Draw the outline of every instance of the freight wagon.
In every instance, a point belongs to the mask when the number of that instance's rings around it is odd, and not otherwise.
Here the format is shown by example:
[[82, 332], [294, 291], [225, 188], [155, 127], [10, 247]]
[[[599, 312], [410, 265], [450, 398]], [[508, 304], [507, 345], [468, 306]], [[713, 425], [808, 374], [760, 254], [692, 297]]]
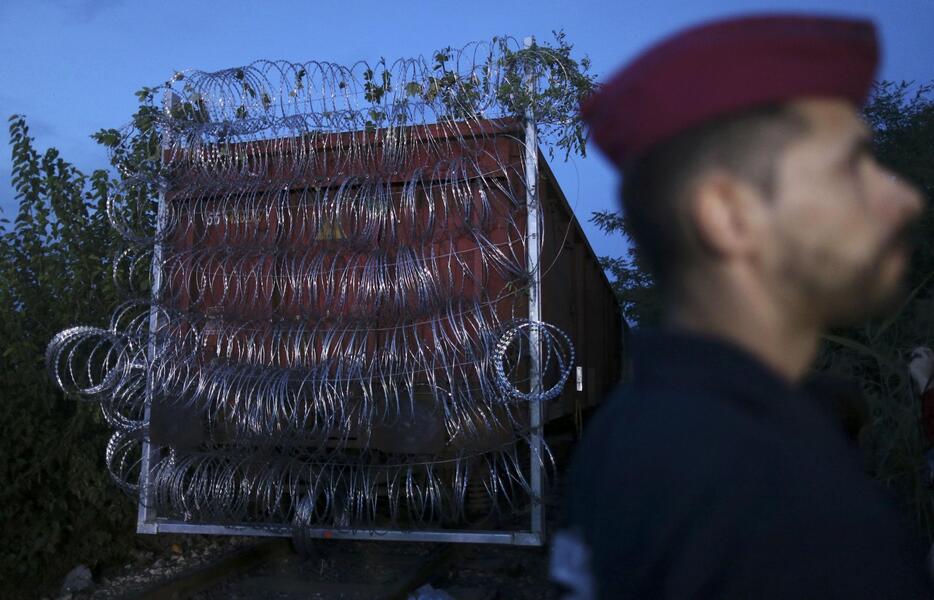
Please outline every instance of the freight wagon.
[[[523, 79], [489, 79], [490, 71], [411, 76], [422, 63], [402, 61], [380, 74], [364, 70], [362, 89], [352, 87], [353, 72], [327, 63], [257, 63], [248, 68], [189, 74], [181, 93], [166, 85], [164, 109], [136, 140], [162, 136], [158, 167], [145, 167], [110, 204], [111, 220], [136, 247], [120, 257], [114, 270], [132, 279], [151, 263], [151, 277], [140, 289], [151, 298], [120, 306], [109, 329], [78, 327], [60, 333], [49, 345], [48, 363], [62, 388], [98, 401], [115, 432], [105, 456], [117, 483], [139, 498], [138, 531], [273, 536], [542, 544], [544, 486], [551, 459], [545, 434], [562, 423], [576, 423], [618, 383], [622, 372], [624, 323], [613, 291], [540, 149], [533, 115], [517, 118], [500, 107]], [[153, 233], [135, 231], [130, 222], [148, 223], [146, 201], [159, 191]]]

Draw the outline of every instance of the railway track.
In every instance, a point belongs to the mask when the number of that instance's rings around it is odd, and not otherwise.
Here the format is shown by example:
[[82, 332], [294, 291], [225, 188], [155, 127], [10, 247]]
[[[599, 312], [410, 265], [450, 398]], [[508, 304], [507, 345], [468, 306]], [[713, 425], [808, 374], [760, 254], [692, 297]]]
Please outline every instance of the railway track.
[[473, 600], [548, 598], [552, 593], [546, 579], [547, 552], [544, 548], [344, 541], [327, 541], [311, 556], [300, 556], [293, 551], [289, 540], [275, 540], [258, 543], [200, 568], [183, 573], [126, 597], [148, 600], [180, 600], [186, 598], [202, 600], [268, 598], [281, 599], [407, 600], [427, 584], [448, 594], [427, 597]]

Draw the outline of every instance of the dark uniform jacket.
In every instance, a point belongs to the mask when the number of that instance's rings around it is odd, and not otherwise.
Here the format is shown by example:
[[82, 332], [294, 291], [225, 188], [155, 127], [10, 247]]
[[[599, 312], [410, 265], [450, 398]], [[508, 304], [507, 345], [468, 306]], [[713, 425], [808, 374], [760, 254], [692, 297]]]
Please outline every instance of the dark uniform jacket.
[[816, 399], [790, 385], [743, 350], [724, 342], [684, 334], [650, 333], [636, 336], [632, 382], [613, 395], [593, 418], [577, 452], [569, 475], [566, 522], [554, 541], [551, 575], [568, 589], [568, 598], [933, 598], [922, 546], [908, 534], [891, 500], [865, 478], [856, 448], [849, 444], [829, 412]]

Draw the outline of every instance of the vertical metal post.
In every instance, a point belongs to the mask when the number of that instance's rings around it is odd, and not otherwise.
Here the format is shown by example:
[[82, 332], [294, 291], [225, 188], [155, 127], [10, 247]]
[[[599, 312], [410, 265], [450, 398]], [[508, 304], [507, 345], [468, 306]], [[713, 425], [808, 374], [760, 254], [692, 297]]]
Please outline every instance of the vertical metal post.
[[[137, 529], [137, 533], [156, 533], [157, 529], [154, 520], [156, 516], [153, 504], [153, 490], [150, 484], [150, 470], [153, 463], [158, 460], [159, 449], [151, 444], [148, 436], [152, 402], [154, 370], [150, 368], [157, 354], [156, 334], [160, 325], [157, 305], [161, 288], [163, 249], [163, 242], [157, 238], [164, 232], [166, 221], [166, 197], [167, 189], [164, 187], [159, 190], [156, 226], [156, 238], [153, 245], [151, 301], [148, 345], [147, 350], [148, 363], [144, 417], [144, 429], [139, 486], [139, 503]], [[167, 91], [163, 103], [165, 112], [170, 116], [177, 98], [173, 92]], [[166, 131], [161, 139], [160, 154], [160, 162], [165, 160], [165, 152], [170, 142]]]
[[[540, 254], [542, 242], [540, 228], [541, 208], [538, 199], [538, 152], [537, 133], [533, 103], [536, 87], [535, 73], [530, 71], [525, 73], [530, 101], [525, 113], [525, 146], [524, 163], [527, 213], [526, 252], [527, 269], [530, 275], [528, 318], [533, 324], [541, 321], [541, 307]], [[541, 542], [544, 538], [543, 476], [541, 464], [543, 430], [542, 425], [542, 407], [540, 401], [534, 400], [529, 405], [530, 427], [530, 455], [531, 513], [531, 531]], [[539, 331], [534, 324], [529, 330], [530, 376], [530, 391], [533, 396], [542, 392], [541, 369], [541, 347]], [[525, 49], [531, 48], [535, 38], [529, 37], [524, 40]]]

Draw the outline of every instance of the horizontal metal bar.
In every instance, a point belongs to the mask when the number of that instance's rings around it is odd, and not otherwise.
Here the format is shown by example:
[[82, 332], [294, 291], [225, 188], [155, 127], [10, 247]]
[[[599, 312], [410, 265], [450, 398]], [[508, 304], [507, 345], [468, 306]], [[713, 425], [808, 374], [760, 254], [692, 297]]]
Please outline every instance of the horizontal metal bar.
[[[529, 546], [542, 546], [544, 536], [528, 531], [414, 530], [394, 530], [390, 529], [358, 530], [314, 528], [306, 530], [305, 535], [312, 538], [331, 539], [376, 540], [421, 542], [478, 543]], [[137, 529], [138, 533], [154, 534], [161, 533], [175, 533], [209, 535], [226, 535], [268, 537], [292, 537], [293, 531], [291, 527], [286, 525], [218, 525], [196, 524], [164, 519], [157, 519], [146, 523], [140, 523]]]

